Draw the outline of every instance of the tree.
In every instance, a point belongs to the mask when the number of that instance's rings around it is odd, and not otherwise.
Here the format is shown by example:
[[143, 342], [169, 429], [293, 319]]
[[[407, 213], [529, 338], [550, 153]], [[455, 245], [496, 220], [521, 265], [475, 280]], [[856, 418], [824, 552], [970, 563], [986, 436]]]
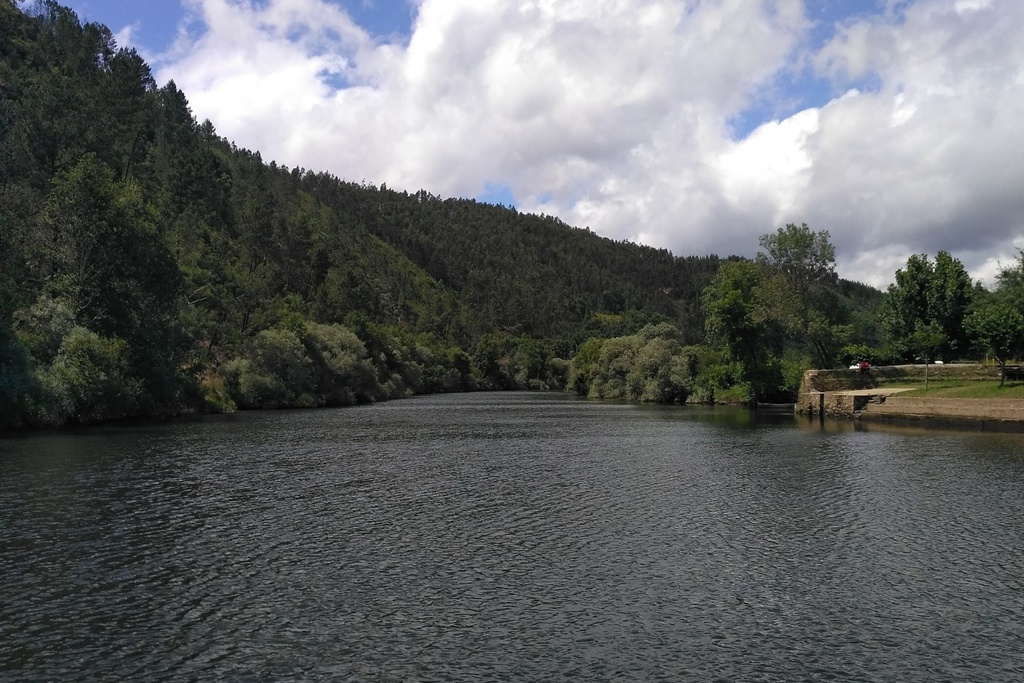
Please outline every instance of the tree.
[[926, 325], [919, 326], [911, 335], [910, 344], [910, 349], [921, 358], [925, 365], [925, 388], [928, 388], [928, 364], [936, 359], [937, 355], [947, 342], [947, 338], [936, 321], [933, 321]]
[[780, 228], [774, 233], [762, 235], [759, 242], [764, 252], [758, 254], [758, 261], [766, 264], [781, 275], [800, 303], [806, 305], [811, 303], [813, 289], [820, 285], [834, 285], [837, 280], [835, 269], [835, 251], [830, 241], [830, 235], [827, 230], [812, 232], [806, 224], [799, 225], [787, 224], [784, 228]]
[[991, 295], [983, 299], [966, 319], [966, 327], [977, 348], [990, 352], [996, 359], [1000, 368], [1000, 387], [1005, 384], [1006, 364], [1008, 360], [1024, 352], [1024, 315], [1006, 299]]
[[915, 334], [931, 326], [945, 337], [934, 351], [934, 357], [955, 358], [965, 353], [970, 345], [964, 326], [964, 321], [974, 296], [974, 289], [969, 276], [961, 262], [943, 251], [938, 254], [934, 263], [924, 254], [912, 255], [908, 260], [905, 268], [896, 271], [894, 283], [889, 286], [880, 311], [880, 319], [893, 355], [911, 361], [921, 344], [915, 342]]
[[1000, 387], [1005, 383], [1007, 361], [1024, 353], [1024, 250], [1021, 250], [1017, 262], [1000, 270], [997, 276], [997, 286], [995, 292], [990, 293], [982, 291], [976, 300], [972, 311], [965, 321], [966, 330], [978, 350], [991, 353], [1000, 365]]
[[836, 291], [838, 280], [835, 270], [835, 252], [827, 230], [812, 232], [806, 224], [788, 224], [775, 232], [761, 236], [760, 245], [764, 251], [758, 254], [757, 261], [773, 276], [767, 283], [775, 312], [780, 321], [795, 334], [799, 334], [812, 353], [818, 367], [832, 367], [839, 350], [849, 336], [849, 328], [841, 324], [844, 313], [838, 305], [839, 298]]
[[378, 389], [373, 365], [367, 360], [365, 347], [355, 334], [340, 325], [326, 325], [311, 323], [305, 326], [303, 338], [307, 353], [312, 362], [313, 376], [317, 386], [316, 391], [318, 402], [328, 405], [347, 405], [357, 402], [373, 400]]
[[85, 424], [145, 414], [143, 384], [130, 365], [127, 344], [123, 339], [103, 337], [83, 327], [75, 327], [64, 339], [53, 363], [39, 375], [47, 398], [41, 411], [37, 409], [31, 419], [44, 424]]
[[638, 352], [627, 384], [631, 387], [630, 399], [645, 402], [670, 403], [685, 403], [692, 389], [692, 382], [689, 373], [689, 357], [683, 355], [681, 346], [674, 338], [653, 337]]
[[643, 345], [643, 340], [635, 336], [616, 337], [605, 341], [602, 345], [595, 367], [590, 388], [589, 397], [596, 398], [628, 399], [630, 395], [630, 377], [637, 354]]
[[967, 352], [970, 346], [970, 340], [965, 330], [964, 321], [969, 312], [974, 295], [974, 287], [969, 274], [961, 262], [951, 256], [948, 252], [940, 251], [936, 256], [931, 284], [928, 294], [929, 311], [946, 339], [939, 351], [948, 354], [953, 358]]
[[579, 396], [589, 396], [590, 388], [597, 371], [601, 350], [605, 342], [604, 338], [591, 338], [582, 344], [578, 352], [571, 360], [568, 387]]
[[182, 282], [177, 266], [156, 231], [153, 217], [134, 183], [115, 182], [112, 171], [92, 155], [87, 155], [68, 172], [57, 175], [43, 214], [37, 242], [38, 272], [44, 277], [53, 297], [68, 300], [81, 323], [104, 334], [122, 337], [132, 342], [152, 335], [154, 324], [165, 322], [176, 313]]
[[598, 398], [624, 399], [637, 402], [684, 403], [692, 390], [692, 377], [690, 373], [690, 356], [684, 353], [679, 341], [682, 332], [671, 325], [662, 323], [646, 326], [633, 335], [615, 337], [608, 339], [589, 339], [571, 363], [570, 385], [577, 394]]
[[1024, 311], [1024, 249], [1020, 249], [1018, 255], [1018, 260], [1013, 264], [1001, 269], [997, 276], [997, 291], [1013, 306], [1019, 311]]
[[133, 372], [145, 383], [144, 397], [161, 405], [173, 400], [186, 383], [180, 368], [187, 343], [177, 325], [182, 279], [178, 267], [156, 230], [155, 219], [135, 183], [115, 181], [113, 172], [93, 155], [86, 155], [68, 171], [57, 175], [42, 214], [34, 246], [32, 273], [40, 280], [42, 296], [67, 304], [77, 324], [108, 339], [120, 339], [128, 343], [124, 350]]
[[782, 327], [766, 295], [768, 275], [763, 265], [746, 261], [724, 263], [704, 295], [707, 331], [710, 336], [724, 344], [733, 360], [741, 363], [743, 380], [751, 385], [756, 400], [763, 398], [777, 388], [779, 383], [773, 369], [776, 365], [773, 361], [781, 355], [784, 339]]
[[241, 407], [256, 408], [310, 407], [316, 405], [313, 363], [298, 335], [286, 328], [276, 328], [261, 331], [249, 341], [246, 357], [234, 360], [225, 367], [227, 386], [232, 398]]

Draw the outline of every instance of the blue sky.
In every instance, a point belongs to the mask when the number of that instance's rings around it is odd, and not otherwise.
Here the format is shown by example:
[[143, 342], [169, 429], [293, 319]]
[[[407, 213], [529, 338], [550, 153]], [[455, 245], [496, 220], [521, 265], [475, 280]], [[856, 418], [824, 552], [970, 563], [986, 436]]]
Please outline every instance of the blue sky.
[[1024, 245], [1024, 70], [1024, 4], [1018, 0], [627, 0], [587, 3], [576, 0], [324, 0], [79, 0], [67, 3], [85, 20], [101, 22], [148, 59], [160, 84], [172, 79], [185, 92], [198, 119], [210, 119], [222, 135], [283, 164], [330, 171], [344, 178], [449, 196], [472, 197], [551, 215], [606, 236], [643, 242], [684, 254], [754, 254], [758, 236], [791, 221], [831, 231], [842, 275], [884, 286], [910, 254], [949, 250], [986, 281]]
[[[75, 10], [81, 20], [103, 23], [116, 32], [128, 26], [133, 26], [132, 41], [155, 53], [166, 51], [173, 43], [180, 25], [187, 17], [185, 2], [177, 0], [80, 0], [63, 3]], [[415, 5], [404, 0], [333, 0], [329, 3], [341, 7], [362, 27], [381, 40], [406, 40], [410, 34], [415, 14]]]

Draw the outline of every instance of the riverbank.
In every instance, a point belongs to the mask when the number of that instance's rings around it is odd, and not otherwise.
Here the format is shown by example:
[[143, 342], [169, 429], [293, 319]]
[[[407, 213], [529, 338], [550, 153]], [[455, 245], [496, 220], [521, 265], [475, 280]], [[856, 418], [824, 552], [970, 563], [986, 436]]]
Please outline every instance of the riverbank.
[[950, 364], [946, 365], [908, 365], [879, 367], [863, 373], [858, 370], [812, 370], [805, 372], [794, 411], [799, 414], [862, 420], [932, 422], [948, 424], [965, 424], [985, 428], [1024, 428], [1024, 399], [986, 398], [955, 398], [908, 395], [904, 393], [924, 386], [926, 374], [929, 382], [995, 383], [999, 381], [999, 368], [974, 364]]

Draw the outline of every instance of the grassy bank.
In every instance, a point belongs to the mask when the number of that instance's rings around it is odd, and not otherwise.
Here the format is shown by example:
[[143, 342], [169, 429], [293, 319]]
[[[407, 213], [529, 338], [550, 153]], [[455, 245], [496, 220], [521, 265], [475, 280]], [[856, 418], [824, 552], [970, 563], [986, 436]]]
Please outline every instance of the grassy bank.
[[[911, 390], [901, 394], [903, 396], [946, 398], [980, 399], [1024, 399], [1024, 382], [1008, 382], [1001, 388], [998, 383], [980, 382], [971, 382], [967, 383], [944, 380], [945, 381], [930, 381], [927, 390], [921, 385], [907, 385]], [[889, 385], [894, 387], [899, 385]]]

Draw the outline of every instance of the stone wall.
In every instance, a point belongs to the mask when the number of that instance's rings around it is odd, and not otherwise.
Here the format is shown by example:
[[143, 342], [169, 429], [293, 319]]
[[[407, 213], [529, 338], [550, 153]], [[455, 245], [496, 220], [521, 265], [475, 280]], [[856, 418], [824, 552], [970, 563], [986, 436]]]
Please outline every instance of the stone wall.
[[853, 417], [857, 407], [855, 403], [855, 396], [850, 394], [834, 393], [826, 393], [824, 401], [824, 414], [828, 415], [846, 417]]
[[[824, 370], [808, 370], [802, 379], [795, 410], [798, 414], [819, 415], [852, 416], [872, 399], [868, 396], [853, 396], [835, 393], [881, 388], [886, 386], [923, 384], [925, 380], [925, 365], [901, 365], [872, 367], [866, 373], [856, 369]], [[929, 381], [955, 380], [959, 382], [966, 381], [999, 382], [999, 367], [976, 364], [928, 365], [927, 372]]]
[[829, 392], [819, 392], [811, 391], [800, 394], [799, 399], [795, 406], [796, 414], [815, 415], [825, 415], [843, 417], [852, 417], [872, 400], [872, 395], [858, 395], [843, 391]]

